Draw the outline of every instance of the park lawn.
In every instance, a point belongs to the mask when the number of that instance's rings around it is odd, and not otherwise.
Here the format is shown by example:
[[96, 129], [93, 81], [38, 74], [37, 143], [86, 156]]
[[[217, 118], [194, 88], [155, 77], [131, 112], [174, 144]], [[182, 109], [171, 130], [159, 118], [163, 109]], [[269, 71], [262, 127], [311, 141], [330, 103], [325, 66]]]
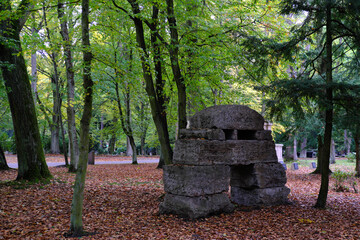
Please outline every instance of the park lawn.
[[[360, 239], [360, 197], [351, 187], [348, 192], [336, 192], [332, 189], [335, 181], [331, 178], [328, 202], [328, 207], [325, 211], [312, 208], [316, 200], [320, 182], [320, 175], [308, 175], [312, 171], [309, 167], [300, 165], [300, 169], [296, 171], [287, 170], [288, 186], [291, 190], [289, 198], [294, 204], [284, 206], [266, 207], [255, 209], [244, 207], [238, 207], [234, 213], [210, 217], [198, 220], [188, 220], [169, 215], [158, 215], [158, 206], [164, 195], [162, 183], [162, 170], [156, 169], [156, 164], [142, 164], [137, 166], [131, 165], [101, 165], [89, 166], [86, 183], [84, 206], [84, 222], [85, 230], [95, 234], [81, 239]], [[0, 171], [0, 239], [64, 239], [64, 234], [69, 230], [70, 222], [70, 209], [72, 194], [72, 185], [74, 181], [74, 174], [68, 174], [65, 168], [50, 168], [54, 177], [50, 184], [43, 184], [31, 185], [14, 183], [10, 180], [16, 179], [16, 170]], [[355, 179], [357, 186], [360, 186], [359, 180]]]

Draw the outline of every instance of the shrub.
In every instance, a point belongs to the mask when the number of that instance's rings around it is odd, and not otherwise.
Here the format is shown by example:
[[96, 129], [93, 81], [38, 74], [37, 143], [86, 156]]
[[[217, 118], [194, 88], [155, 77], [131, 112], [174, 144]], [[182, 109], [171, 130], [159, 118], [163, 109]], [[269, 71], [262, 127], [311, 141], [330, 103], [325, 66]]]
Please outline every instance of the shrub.
[[354, 173], [350, 172], [344, 172], [338, 169], [332, 173], [332, 177], [335, 179], [335, 183], [334, 190], [338, 192], [342, 192], [349, 191], [349, 187], [345, 185], [346, 181], [351, 181], [351, 180], [354, 175]]
[[347, 156], [347, 160], [350, 162], [352, 162], [352, 163], [356, 161], [356, 154], [353, 153], [349, 153]]

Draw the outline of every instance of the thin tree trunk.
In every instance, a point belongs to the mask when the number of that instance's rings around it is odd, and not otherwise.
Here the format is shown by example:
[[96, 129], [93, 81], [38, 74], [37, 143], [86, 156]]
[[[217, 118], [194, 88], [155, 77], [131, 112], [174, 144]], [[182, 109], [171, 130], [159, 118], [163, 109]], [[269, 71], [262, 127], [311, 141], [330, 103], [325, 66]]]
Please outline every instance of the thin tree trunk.
[[321, 166], [323, 162], [322, 155], [323, 157], [323, 144], [321, 135], [318, 135], [318, 148], [317, 161], [317, 165], [316, 169], [310, 174], [320, 174], [321, 172], [322, 167]]
[[294, 161], [297, 161], [298, 160], [297, 151], [297, 134], [294, 135], [293, 144], [293, 157]]
[[355, 142], [356, 156], [356, 162], [355, 173], [356, 171], [355, 175], [356, 177], [360, 177], [360, 140], [358, 135], [357, 134], [354, 138]]
[[[25, 179], [28, 180], [35, 180], [52, 178], [46, 163], [45, 157], [41, 141], [33, 97], [27, 70], [20, 42], [20, 32], [26, 20], [28, 15], [25, 10], [29, 8], [29, 3], [25, 1], [14, 14], [9, 14], [18, 18], [7, 18], [0, 20], [0, 28], [1, 36], [9, 41], [0, 41], [0, 61], [8, 63], [8, 65], [1, 64], [2, 73], [6, 89], [8, 89], [7, 94], [11, 111], [15, 135], [15, 139], [17, 151], [18, 163], [18, 173], [17, 180]], [[11, 8], [10, 1], [0, 1], [0, 11], [7, 10], [11, 12]], [[5, 44], [10, 41], [12, 44]]]
[[66, 140], [65, 142], [65, 130], [63, 124], [62, 118], [62, 114], [60, 112], [60, 123], [61, 129], [62, 143], [64, 158], [65, 162], [65, 166], [69, 166], [67, 150], [67, 144], [65, 144]]
[[307, 139], [308, 138], [304, 137], [302, 143], [301, 141], [300, 152], [300, 158], [305, 158], [307, 157], [306, 152], [307, 154], [307, 148], [306, 150], [307, 144]]
[[2, 147], [0, 144], [0, 170], [8, 170], [9, 168], [8, 164], [7, 164], [4, 152]]
[[68, 27], [67, 20], [64, 14], [64, 5], [62, 0], [58, 0], [58, 16], [60, 23], [61, 28], [60, 32], [64, 43], [63, 44], [65, 60], [66, 71], [67, 81], [67, 114], [68, 132], [70, 151], [70, 163], [69, 172], [74, 172], [76, 171], [79, 159], [79, 149], [76, 129], [75, 116], [74, 104], [75, 92], [75, 86], [73, 65], [72, 61], [71, 42], [69, 36], [69, 32]]
[[173, 153], [170, 144], [166, 116], [161, 115], [162, 107], [159, 103], [156, 92], [154, 86], [152, 75], [150, 70], [151, 68], [149, 64], [149, 57], [145, 41], [143, 25], [142, 20], [138, 16], [140, 12], [139, 4], [134, 0], [128, 0], [132, 7], [132, 10], [134, 14], [134, 17], [132, 17], [135, 26], [137, 43], [141, 50], [142, 50], [142, 54], [140, 54], [140, 58], [142, 66], [145, 83], [146, 87], [145, 88], [149, 99], [151, 110], [152, 115], [157, 131], [163, 157], [165, 164], [171, 164], [172, 160], [172, 155]]
[[177, 26], [174, 9], [174, 4], [173, 0], [166, 0], [167, 6], [167, 17], [169, 25], [170, 31], [170, 42], [169, 46], [170, 60], [173, 73], [174, 77], [178, 90], [178, 136], [180, 129], [185, 129], [187, 124], [186, 111], [186, 88], [184, 78], [181, 72], [179, 61], [179, 43]]
[[137, 158], [136, 147], [130, 123], [130, 109], [129, 102], [126, 103], [127, 112], [125, 118], [127, 119], [124, 119], [124, 115], [122, 110], [121, 101], [119, 93], [119, 89], [118, 84], [116, 81], [115, 83], [117, 102], [122, 128], [127, 137], [129, 143], [127, 145], [127, 152], [126, 150], [127, 155], [129, 154], [129, 150], [131, 148], [132, 150], [132, 164], [138, 164], [137, 162]]
[[332, 27], [331, 6], [332, 2], [331, 0], [327, 0], [326, 13], [326, 50], [326, 84], [327, 82], [326, 92], [327, 108], [325, 112], [325, 131], [324, 136], [323, 159], [321, 175], [321, 184], [320, 189], [315, 207], [318, 208], [324, 209], [326, 206], [329, 184], [329, 164], [331, 141], [332, 137], [333, 117], [333, 95], [332, 88], [333, 87], [329, 86], [332, 82]]
[[90, 51], [89, 26], [89, 0], [82, 0], [82, 19], [81, 23], [82, 31], [82, 43], [84, 48], [83, 53], [83, 57], [84, 67], [83, 72], [84, 100], [84, 108], [81, 120], [80, 137], [80, 150], [79, 163], [75, 180], [74, 191], [71, 208], [70, 229], [74, 236], [81, 236], [84, 234], [82, 217], [85, 179], [87, 168], [89, 145], [89, 135], [90, 123], [92, 115], [92, 104], [93, 82], [91, 76], [91, 68], [92, 54]]
[[[51, 61], [53, 65], [54, 74], [51, 77], [51, 83], [56, 87], [53, 87], [53, 103], [52, 124], [50, 125], [51, 133], [51, 153], [55, 153], [56, 154], [60, 153], [60, 123], [61, 125], [60, 119], [61, 109], [60, 90], [60, 86], [59, 75], [57, 62], [57, 57], [54, 51], [53, 53], [49, 54]], [[43, 16], [45, 28], [46, 28], [47, 38], [50, 44], [50, 47], [53, 48], [53, 47], [50, 31], [48, 27], [47, 18], [45, 7], [45, 4], [43, 7]]]
[[334, 164], [336, 163], [335, 156], [335, 143], [333, 139], [331, 141], [330, 157], [329, 162], [330, 160], [330, 164]]

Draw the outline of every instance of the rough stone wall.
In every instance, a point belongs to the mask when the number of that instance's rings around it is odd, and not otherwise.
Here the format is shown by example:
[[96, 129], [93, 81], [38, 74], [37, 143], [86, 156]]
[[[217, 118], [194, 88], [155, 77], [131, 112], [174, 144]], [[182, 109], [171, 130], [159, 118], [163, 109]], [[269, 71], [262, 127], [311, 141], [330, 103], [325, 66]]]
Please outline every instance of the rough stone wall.
[[[190, 129], [181, 129], [179, 138], [175, 144], [173, 160], [173, 165], [164, 166], [164, 189], [166, 193], [164, 200], [160, 205], [160, 213], [170, 213], [190, 218], [197, 218], [220, 213], [233, 211], [234, 207], [233, 203], [249, 206], [276, 205], [287, 203], [290, 190], [286, 186], [286, 173], [282, 165], [278, 163], [274, 144], [270, 131], [264, 129], [264, 118], [255, 111], [245, 106], [237, 105], [221, 105], [205, 109], [195, 114], [190, 120]], [[232, 190], [229, 195], [229, 185]]]

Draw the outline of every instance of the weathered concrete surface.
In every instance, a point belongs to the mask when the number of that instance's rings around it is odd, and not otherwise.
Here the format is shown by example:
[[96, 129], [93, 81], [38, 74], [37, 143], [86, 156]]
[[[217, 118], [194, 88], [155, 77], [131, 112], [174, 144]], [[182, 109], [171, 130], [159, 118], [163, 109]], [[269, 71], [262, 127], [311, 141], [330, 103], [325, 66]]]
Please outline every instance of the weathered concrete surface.
[[225, 140], [225, 134], [223, 130], [219, 129], [180, 129], [179, 139], [193, 139], [220, 140]]
[[160, 205], [160, 214], [176, 214], [180, 216], [193, 219], [198, 218], [205, 217], [211, 215], [226, 212], [224, 213], [229, 213], [233, 211], [234, 207], [229, 198], [227, 194], [223, 193], [218, 194], [208, 195], [197, 197], [191, 197], [171, 194], [167, 193], [165, 196], [164, 200]]
[[178, 195], [189, 196], [199, 196], [207, 194], [212, 194], [221, 193], [229, 190], [230, 174], [230, 167], [222, 165], [205, 166], [173, 165], [168, 165], [163, 168], [164, 172], [163, 173], [164, 188], [165, 192]]
[[217, 106], [209, 107], [195, 114], [190, 120], [190, 128], [202, 128], [215, 129], [213, 128], [222, 129], [226, 129], [249, 130], [259, 130], [263, 129], [264, 123], [264, 119], [260, 114], [246, 106], [240, 105], [219, 105]]
[[213, 141], [205, 140], [193, 140], [184, 139], [176, 141], [174, 150], [173, 161], [174, 164], [203, 165], [223, 164], [224, 165], [245, 165], [262, 162], [277, 162], [277, 158], [275, 150], [275, 146], [273, 141], [263, 141], [241, 140], [233, 140], [221, 141], [211, 140]]
[[249, 190], [237, 187], [231, 187], [231, 200], [235, 203], [239, 205], [250, 206], [273, 205], [278, 205], [290, 203], [287, 197], [291, 190], [285, 186], [282, 187], [279, 187], [259, 189], [253, 189]]
[[265, 188], [280, 187], [286, 185], [286, 174], [285, 170], [280, 163], [258, 163], [254, 164], [235, 166], [231, 167], [231, 178], [230, 185], [233, 187], [239, 187], [247, 189], [261, 188]]

